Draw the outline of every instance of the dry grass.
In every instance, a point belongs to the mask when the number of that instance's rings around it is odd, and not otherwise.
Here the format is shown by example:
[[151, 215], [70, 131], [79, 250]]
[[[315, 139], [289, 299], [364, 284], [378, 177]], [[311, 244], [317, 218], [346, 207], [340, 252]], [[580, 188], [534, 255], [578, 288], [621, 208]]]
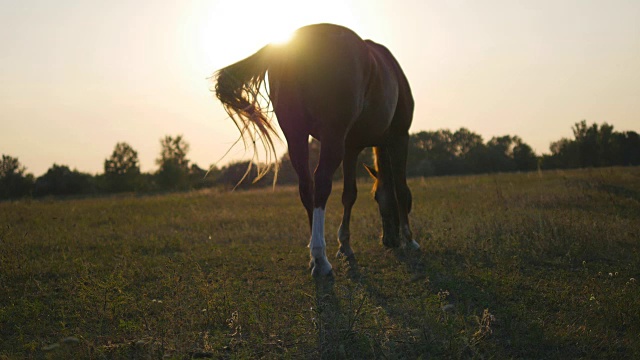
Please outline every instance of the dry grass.
[[[573, 171], [416, 179], [410, 183], [414, 196], [413, 227], [421, 252], [388, 251], [379, 244], [380, 223], [376, 208], [363, 183], [351, 225], [356, 262], [333, 260], [335, 280], [315, 282], [308, 272], [307, 225], [295, 188], [228, 193], [204, 192], [158, 196], [0, 203], [0, 358], [135, 358], [139, 359], [208, 357], [237, 359], [262, 358], [495, 358], [640, 358], [640, 287], [640, 168], [616, 168]], [[341, 211], [338, 185], [328, 205], [327, 234], [336, 234]], [[328, 254], [337, 251], [337, 241], [328, 238]]]

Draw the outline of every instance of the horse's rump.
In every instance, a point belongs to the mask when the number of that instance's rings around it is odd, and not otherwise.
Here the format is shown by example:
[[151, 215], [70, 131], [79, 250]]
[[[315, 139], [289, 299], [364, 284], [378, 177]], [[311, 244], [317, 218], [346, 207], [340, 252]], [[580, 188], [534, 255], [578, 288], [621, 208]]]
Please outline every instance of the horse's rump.
[[[322, 117], [338, 121], [355, 119], [365, 105], [364, 97], [371, 69], [370, 65], [369, 50], [364, 40], [348, 28], [329, 24], [318, 24], [299, 28], [290, 41], [283, 45], [268, 44], [253, 55], [217, 71], [214, 75], [216, 95], [240, 131], [245, 144], [256, 148], [256, 144], [261, 138], [265, 149], [276, 161], [273, 137], [277, 136], [269, 112], [269, 101], [276, 105], [281, 101], [292, 107], [294, 102], [300, 102], [311, 119]], [[283, 98], [282, 94], [295, 94], [295, 98]], [[269, 88], [264, 84], [268, 70]], [[321, 139], [322, 134], [311, 134]]]

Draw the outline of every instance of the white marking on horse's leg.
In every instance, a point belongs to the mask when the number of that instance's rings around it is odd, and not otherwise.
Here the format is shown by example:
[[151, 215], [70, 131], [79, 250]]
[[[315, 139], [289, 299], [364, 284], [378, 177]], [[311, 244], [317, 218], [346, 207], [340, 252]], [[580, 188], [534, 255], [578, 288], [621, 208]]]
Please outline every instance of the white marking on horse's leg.
[[315, 208], [313, 214], [312, 233], [309, 246], [310, 250], [312, 271], [312, 275], [326, 275], [333, 269], [327, 258], [325, 250], [326, 248], [326, 244], [324, 234], [325, 210], [321, 208]]

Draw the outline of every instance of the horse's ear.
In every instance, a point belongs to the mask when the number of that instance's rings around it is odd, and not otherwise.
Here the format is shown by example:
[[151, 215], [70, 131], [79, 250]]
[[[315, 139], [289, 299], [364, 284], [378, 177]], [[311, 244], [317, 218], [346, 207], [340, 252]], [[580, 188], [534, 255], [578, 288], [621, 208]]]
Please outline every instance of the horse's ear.
[[363, 164], [363, 165], [371, 177], [375, 180], [377, 180], [377, 171], [373, 168], [367, 165], [368, 164]]

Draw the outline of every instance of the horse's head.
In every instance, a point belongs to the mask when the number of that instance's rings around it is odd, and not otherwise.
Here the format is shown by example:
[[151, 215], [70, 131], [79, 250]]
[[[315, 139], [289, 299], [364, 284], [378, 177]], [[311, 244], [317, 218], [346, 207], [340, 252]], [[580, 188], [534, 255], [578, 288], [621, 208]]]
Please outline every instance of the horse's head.
[[[364, 165], [371, 177], [375, 180], [372, 192], [378, 205], [383, 224], [383, 236], [382, 240], [385, 246], [394, 247], [399, 246], [399, 236], [400, 232], [399, 225], [399, 207], [394, 182], [391, 174], [385, 175], [370, 166]], [[407, 213], [411, 212], [412, 201], [410, 192], [409, 195]]]

